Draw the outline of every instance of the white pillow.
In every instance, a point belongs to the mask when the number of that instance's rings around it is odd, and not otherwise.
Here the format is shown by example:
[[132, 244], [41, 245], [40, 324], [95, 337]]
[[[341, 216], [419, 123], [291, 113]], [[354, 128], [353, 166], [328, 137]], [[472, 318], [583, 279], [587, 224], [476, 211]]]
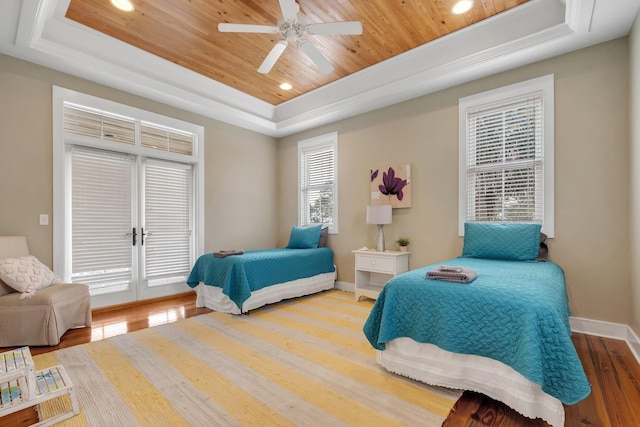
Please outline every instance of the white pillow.
[[62, 282], [47, 266], [43, 264], [33, 255], [15, 258], [8, 258], [0, 261], [0, 279], [6, 284], [17, 291], [22, 293], [20, 299], [31, 296], [39, 289]]

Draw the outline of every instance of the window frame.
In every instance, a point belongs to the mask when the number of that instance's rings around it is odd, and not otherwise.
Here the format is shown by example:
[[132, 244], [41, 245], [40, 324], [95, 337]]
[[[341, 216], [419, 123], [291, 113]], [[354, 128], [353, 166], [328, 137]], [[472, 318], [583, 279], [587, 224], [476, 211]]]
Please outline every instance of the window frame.
[[[70, 200], [67, 176], [69, 172], [67, 165], [70, 160], [70, 147], [81, 146], [129, 154], [136, 157], [139, 164], [142, 158], [152, 158], [193, 165], [193, 222], [195, 230], [193, 240], [194, 260], [204, 252], [204, 127], [167, 116], [53, 85], [52, 93], [53, 141], [53, 208], [54, 218], [53, 225], [54, 271], [65, 280], [70, 280], [71, 268], [70, 235], [69, 237], [70, 220], [66, 217], [71, 213]], [[136, 122], [136, 137], [133, 145], [87, 136], [66, 133], [64, 129], [64, 113], [65, 105], [75, 105], [89, 108], [110, 115], [122, 117]], [[165, 151], [140, 146], [140, 125], [152, 124], [162, 130], [183, 131], [195, 135], [191, 155]]]
[[[302, 210], [307, 208], [302, 206], [304, 198], [302, 192], [306, 190], [303, 184], [307, 181], [303, 174], [303, 166], [304, 156], [307, 152], [331, 148], [333, 151], [333, 183], [331, 187], [333, 196], [332, 198], [333, 208], [333, 223], [327, 224], [329, 234], [338, 234], [338, 218], [339, 214], [338, 205], [338, 132], [334, 132], [299, 141], [298, 142], [298, 194], [297, 217], [298, 226], [304, 227], [319, 224], [303, 221]], [[306, 212], [305, 218], [310, 217]]]
[[476, 112], [483, 109], [492, 109], [504, 102], [518, 98], [524, 98], [531, 95], [542, 93], [542, 169], [543, 195], [542, 206], [543, 210], [542, 221], [542, 231], [550, 238], [554, 237], [555, 230], [554, 221], [554, 128], [554, 119], [555, 115], [554, 106], [554, 74], [544, 76], [462, 98], [459, 99], [459, 217], [458, 232], [459, 236], [464, 236], [464, 223], [468, 221], [467, 216], [468, 199], [469, 191], [467, 156], [469, 148], [467, 129], [467, 116], [470, 111]]

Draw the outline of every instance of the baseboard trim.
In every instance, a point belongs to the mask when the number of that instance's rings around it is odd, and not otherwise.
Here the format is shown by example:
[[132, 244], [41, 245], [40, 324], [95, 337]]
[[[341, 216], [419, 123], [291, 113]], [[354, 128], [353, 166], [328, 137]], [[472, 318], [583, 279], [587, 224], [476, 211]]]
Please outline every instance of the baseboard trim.
[[627, 344], [639, 364], [640, 364], [640, 340], [633, 330], [627, 325], [609, 322], [588, 319], [575, 317], [570, 317], [570, 325], [573, 332], [615, 339], [624, 340]]
[[334, 287], [336, 289], [349, 292], [355, 293], [355, 284], [346, 282], [336, 281]]

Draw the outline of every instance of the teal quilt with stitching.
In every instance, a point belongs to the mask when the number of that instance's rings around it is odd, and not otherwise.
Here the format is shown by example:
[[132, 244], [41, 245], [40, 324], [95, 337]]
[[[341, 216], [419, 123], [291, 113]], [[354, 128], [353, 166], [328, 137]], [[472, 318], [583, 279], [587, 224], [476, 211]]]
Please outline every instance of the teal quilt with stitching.
[[327, 247], [310, 249], [296, 249], [282, 248], [247, 251], [243, 254], [217, 258], [211, 253], [200, 256], [193, 267], [187, 280], [187, 284], [194, 289], [200, 282], [205, 284], [222, 288], [222, 292], [226, 295], [241, 309], [243, 304], [250, 296], [252, 292], [271, 285], [336, 271], [333, 262], [333, 251]]
[[[364, 326], [364, 333], [373, 347], [380, 350], [385, 349], [385, 343], [399, 337], [408, 337], [418, 342], [434, 344], [447, 351], [488, 357], [506, 364], [530, 380], [541, 385], [542, 390], [566, 404], [573, 404], [585, 398], [590, 392], [590, 386], [572, 341], [569, 323], [570, 312], [563, 271], [557, 264], [550, 262], [528, 262], [462, 258], [458, 258], [398, 275], [389, 281], [382, 290]], [[467, 284], [447, 282], [427, 279], [426, 272], [439, 265], [460, 266], [477, 271], [478, 278]]]

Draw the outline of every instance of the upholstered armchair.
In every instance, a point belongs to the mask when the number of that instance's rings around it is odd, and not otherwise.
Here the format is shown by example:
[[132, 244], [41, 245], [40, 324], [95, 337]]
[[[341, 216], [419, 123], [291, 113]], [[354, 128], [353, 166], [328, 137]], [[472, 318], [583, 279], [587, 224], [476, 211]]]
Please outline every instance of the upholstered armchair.
[[[59, 344], [61, 336], [69, 329], [91, 325], [91, 306], [88, 286], [83, 284], [56, 284], [38, 289], [28, 294], [20, 292], [4, 283], [0, 277], [0, 347], [54, 345]], [[0, 260], [30, 256], [25, 236], [16, 236], [4, 237], [0, 236]]]

